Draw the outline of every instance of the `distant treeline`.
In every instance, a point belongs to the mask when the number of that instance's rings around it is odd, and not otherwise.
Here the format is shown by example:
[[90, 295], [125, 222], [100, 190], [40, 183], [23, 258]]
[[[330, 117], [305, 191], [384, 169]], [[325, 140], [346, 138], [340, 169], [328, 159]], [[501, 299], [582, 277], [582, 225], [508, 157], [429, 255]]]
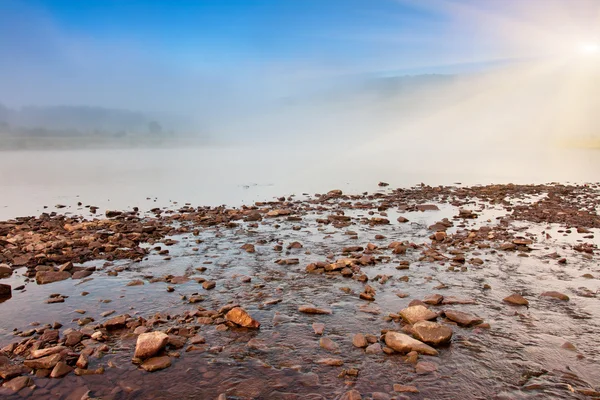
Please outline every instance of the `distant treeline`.
[[122, 137], [133, 135], [173, 136], [175, 132], [171, 129], [165, 129], [159, 121], [142, 113], [126, 110], [81, 106], [28, 106], [17, 109], [13, 109], [0, 104], [0, 135], [6, 136], [49, 137], [74, 137], [89, 136]]

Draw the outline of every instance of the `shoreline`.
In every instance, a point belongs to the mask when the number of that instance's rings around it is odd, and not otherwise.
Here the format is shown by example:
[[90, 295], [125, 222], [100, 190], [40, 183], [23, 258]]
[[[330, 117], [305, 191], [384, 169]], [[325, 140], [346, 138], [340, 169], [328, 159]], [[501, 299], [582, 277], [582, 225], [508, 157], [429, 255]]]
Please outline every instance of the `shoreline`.
[[[600, 388], [591, 383], [600, 376], [594, 349], [600, 342], [584, 328], [574, 333], [559, 322], [571, 315], [585, 316], [592, 327], [600, 316], [597, 304], [600, 185], [510, 185], [418, 187], [392, 190], [383, 181], [375, 194], [348, 195], [338, 190], [300, 200], [290, 197], [236, 208], [183, 206], [153, 209], [148, 212], [98, 210], [99, 219], [59, 215], [60, 209], [38, 217], [24, 217], [0, 222], [0, 263], [11, 269], [0, 285], [11, 285], [12, 298], [5, 295], [0, 305], [0, 328], [0, 371], [14, 371], [3, 375], [1, 394], [15, 399], [24, 394], [51, 397], [53, 388], [104, 398], [160, 397], [170, 380], [183, 387], [181, 394], [217, 398], [292, 398], [289, 393], [318, 398], [400, 398], [409, 392], [431, 397], [462, 393], [467, 399], [505, 392], [509, 397], [533, 391], [552, 396], [596, 396]], [[534, 369], [557, 370], [566, 357], [576, 378], [550, 373], [530, 377], [518, 385], [511, 384], [521, 372], [508, 368], [540, 331], [557, 337], [557, 342], [535, 343], [550, 359], [528, 358]], [[156, 349], [131, 360], [150, 332], [156, 332]], [[496, 383], [456, 366], [463, 364], [494, 370]], [[190, 370], [205, 385], [185, 388], [180, 374]], [[563, 338], [551, 329], [552, 323], [564, 327]], [[457, 381], [438, 381], [449, 374], [458, 376]], [[550, 383], [565, 380], [573, 390]], [[472, 352], [478, 345], [484, 353]]]

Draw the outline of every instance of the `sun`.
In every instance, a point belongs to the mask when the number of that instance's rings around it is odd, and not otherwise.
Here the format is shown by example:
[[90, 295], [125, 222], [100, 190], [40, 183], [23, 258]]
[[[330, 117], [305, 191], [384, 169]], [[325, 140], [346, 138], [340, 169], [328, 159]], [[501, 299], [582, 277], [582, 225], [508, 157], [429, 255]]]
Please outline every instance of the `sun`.
[[600, 44], [596, 43], [589, 42], [587, 43], [583, 43], [579, 45], [579, 52], [584, 55], [600, 55]]

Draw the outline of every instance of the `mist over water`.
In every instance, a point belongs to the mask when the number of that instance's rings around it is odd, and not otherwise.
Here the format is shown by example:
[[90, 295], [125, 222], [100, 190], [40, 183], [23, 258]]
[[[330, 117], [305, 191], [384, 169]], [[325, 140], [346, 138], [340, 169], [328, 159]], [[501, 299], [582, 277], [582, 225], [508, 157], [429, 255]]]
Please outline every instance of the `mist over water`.
[[[592, 181], [600, 179], [597, 150], [571, 147], [597, 147], [599, 139], [600, 54], [596, 50], [598, 2], [580, 0], [575, 2], [547, 1], [506, 1], [352, 2], [342, 9], [336, 2], [280, 5], [265, 0], [245, 5], [189, 10], [190, 19], [183, 18], [182, 9], [144, 8], [114, 4], [103, 6], [91, 4], [76, 11], [80, 21], [50, 2], [3, 2], [0, 20], [0, 45], [9, 56], [0, 66], [0, 164], [1, 217], [40, 213], [43, 206], [80, 201], [119, 208], [167, 203], [171, 200], [201, 204], [238, 204], [281, 195], [321, 192], [337, 187], [353, 191], [369, 190], [381, 179], [394, 185], [509, 182]], [[245, 29], [258, 23], [253, 14], [263, 12], [262, 29], [238, 32], [231, 27], [196, 40], [192, 22], [205, 21], [205, 33], [232, 17]], [[169, 48], [159, 34], [178, 18], [181, 26], [172, 33], [180, 39]], [[143, 24], [124, 28], [124, 22], [142, 9]], [[99, 14], [116, 18], [112, 33]], [[320, 19], [323, 12], [335, 13], [334, 23]], [[174, 18], [171, 22], [156, 22], [161, 12]]]

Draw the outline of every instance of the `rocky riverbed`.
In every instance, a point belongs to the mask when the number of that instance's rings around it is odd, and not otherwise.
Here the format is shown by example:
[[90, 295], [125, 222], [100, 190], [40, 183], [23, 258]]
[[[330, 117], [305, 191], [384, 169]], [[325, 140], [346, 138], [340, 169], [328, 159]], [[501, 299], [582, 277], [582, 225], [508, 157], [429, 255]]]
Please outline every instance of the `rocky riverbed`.
[[348, 194], [336, 189], [324, 194], [285, 197], [238, 208], [177, 205], [149, 210], [103, 210], [79, 203], [76, 214], [62, 204], [42, 216], [0, 221], [0, 394], [1, 398], [69, 399], [211, 399], [395, 399], [414, 398], [445, 399], [600, 398], [600, 265], [598, 256], [600, 237], [600, 184], [454, 186], [393, 189], [381, 181], [374, 193]]

